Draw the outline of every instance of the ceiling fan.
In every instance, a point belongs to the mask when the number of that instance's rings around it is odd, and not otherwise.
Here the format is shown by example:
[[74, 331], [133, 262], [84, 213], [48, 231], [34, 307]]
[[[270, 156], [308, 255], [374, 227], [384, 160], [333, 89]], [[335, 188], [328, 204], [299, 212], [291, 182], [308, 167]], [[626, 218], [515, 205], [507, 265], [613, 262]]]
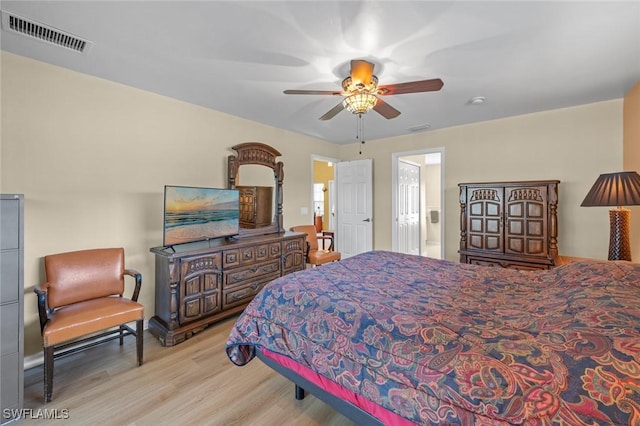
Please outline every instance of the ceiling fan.
[[362, 114], [372, 109], [387, 119], [391, 119], [401, 115], [399, 111], [384, 101], [379, 96], [393, 95], [411, 93], [438, 91], [444, 86], [441, 78], [378, 86], [378, 78], [373, 74], [374, 64], [364, 60], [351, 60], [350, 76], [345, 78], [342, 82], [342, 91], [300, 90], [285, 90], [284, 94], [307, 95], [334, 95], [345, 96], [345, 99], [322, 116], [319, 120], [328, 120], [332, 118], [344, 109], [356, 114]]

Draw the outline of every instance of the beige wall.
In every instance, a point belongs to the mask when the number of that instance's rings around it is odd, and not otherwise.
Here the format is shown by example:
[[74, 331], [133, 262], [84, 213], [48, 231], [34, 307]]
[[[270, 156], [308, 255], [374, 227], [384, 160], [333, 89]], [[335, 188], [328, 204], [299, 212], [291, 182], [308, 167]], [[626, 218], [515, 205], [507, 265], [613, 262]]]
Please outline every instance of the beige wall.
[[[640, 172], [640, 81], [626, 94], [624, 99], [623, 136], [624, 170]], [[632, 260], [636, 262], [640, 262], [640, 206], [630, 206], [631, 212], [631, 229], [630, 231]]]
[[284, 162], [284, 225], [310, 222], [310, 216], [300, 216], [300, 207], [311, 206], [309, 163], [312, 154], [337, 158], [337, 145], [264, 125], [10, 54], [2, 51], [1, 193], [23, 193], [25, 197], [25, 351], [28, 356], [40, 350], [39, 328], [33, 286], [43, 281], [42, 258], [45, 254], [97, 247], [124, 246], [127, 266], [138, 269], [143, 275], [143, 286], [140, 297], [147, 319], [154, 313], [154, 258], [148, 249], [162, 244], [163, 186], [167, 184], [226, 187], [226, 156], [234, 153], [229, 147], [245, 141], [261, 141], [274, 147], [284, 154], [278, 159]]
[[391, 169], [392, 153], [429, 148], [444, 148], [444, 181], [445, 259], [458, 260], [459, 236], [459, 200], [458, 183], [464, 182], [557, 179], [561, 181], [559, 193], [559, 250], [566, 255], [607, 258], [609, 230], [607, 208], [584, 208], [579, 205], [599, 174], [619, 170], [622, 166], [622, 99], [616, 100], [479, 123], [382, 140], [368, 141], [362, 155], [358, 154], [359, 144], [341, 146], [340, 159], [372, 158], [374, 179], [374, 249], [391, 249], [391, 241]]

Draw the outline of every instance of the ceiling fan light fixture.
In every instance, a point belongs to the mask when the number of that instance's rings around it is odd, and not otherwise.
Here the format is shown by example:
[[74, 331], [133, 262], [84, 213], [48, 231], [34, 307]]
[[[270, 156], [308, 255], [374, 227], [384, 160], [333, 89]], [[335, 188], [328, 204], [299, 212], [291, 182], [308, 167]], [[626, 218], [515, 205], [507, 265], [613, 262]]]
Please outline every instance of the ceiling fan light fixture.
[[365, 93], [357, 93], [349, 96], [343, 100], [343, 107], [354, 114], [361, 114], [365, 113], [374, 108], [378, 100], [376, 96], [370, 93], [363, 92]]

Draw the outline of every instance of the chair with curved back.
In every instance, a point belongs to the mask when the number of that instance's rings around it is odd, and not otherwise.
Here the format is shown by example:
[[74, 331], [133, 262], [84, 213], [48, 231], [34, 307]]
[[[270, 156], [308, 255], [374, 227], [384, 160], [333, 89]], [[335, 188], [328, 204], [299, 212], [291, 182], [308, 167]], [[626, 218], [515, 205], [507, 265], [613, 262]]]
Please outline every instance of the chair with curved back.
[[[341, 259], [341, 253], [330, 250], [319, 250], [318, 238], [331, 238], [324, 236], [318, 236], [315, 225], [301, 225], [299, 226], [290, 227], [291, 231], [306, 233], [306, 250], [305, 254], [307, 263], [316, 266], [339, 260]], [[329, 246], [332, 247], [333, 243]]]
[[[46, 282], [38, 286], [34, 290], [38, 298], [38, 306], [43, 343], [44, 361], [44, 403], [51, 401], [53, 382], [53, 365], [54, 359], [85, 349], [110, 340], [119, 339], [122, 346], [124, 335], [136, 335], [137, 365], [143, 365], [143, 330], [144, 308], [137, 301], [141, 285], [141, 276], [137, 271], [124, 268], [124, 248], [108, 248], [77, 251], [44, 256]], [[135, 278], [135, 286], [131, 299], [123, 298], [125, 274]], [[125, 324], [136, 321], [136, 331]]]

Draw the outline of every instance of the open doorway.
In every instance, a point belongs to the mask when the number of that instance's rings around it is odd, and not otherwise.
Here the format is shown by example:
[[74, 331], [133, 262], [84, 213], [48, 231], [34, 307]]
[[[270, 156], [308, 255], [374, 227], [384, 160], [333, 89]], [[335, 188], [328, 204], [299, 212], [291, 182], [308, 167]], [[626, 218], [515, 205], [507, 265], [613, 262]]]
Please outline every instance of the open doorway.
[[355, 160], [339, 162], [335, 159], [311, 155], [311, 186], [310, 191], [316, 229], [322, 237], [327, 237], [332, 241], [335, 251], [339, 251], [343, 259], [373, 249], [373, 186], [372, 159]]
[[336, 204], [335, 177], [335, 166], [336, 160], [329, 158], [316, 156], [312, 156], [312, 187], [311, 189], [314, 224], [318, 233], [324, 232], [332, 232], [335, 228], [335, 208]]
[[394, 251], [415, 254], [439, 259], [443, 258], [444, 249], [443, 242], [444, 217], [443, 190], [442, 186], [443, 176], [444, 148], [397, 153], [392, 154], [393, 161], [392, 206], [393, 210], [392, 237], [392, 247]]

